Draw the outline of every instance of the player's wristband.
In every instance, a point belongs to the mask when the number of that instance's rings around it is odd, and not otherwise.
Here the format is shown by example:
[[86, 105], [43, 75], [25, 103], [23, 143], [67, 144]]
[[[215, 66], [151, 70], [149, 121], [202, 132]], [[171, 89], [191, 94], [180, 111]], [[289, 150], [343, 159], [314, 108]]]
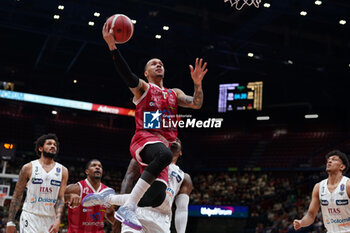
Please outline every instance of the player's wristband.
[[14, 226], [15, 228], [16, 224], [14, 222], [10, 221], [8, 222], [7, 222], [6, 226], [9, 227], [10, 226]]

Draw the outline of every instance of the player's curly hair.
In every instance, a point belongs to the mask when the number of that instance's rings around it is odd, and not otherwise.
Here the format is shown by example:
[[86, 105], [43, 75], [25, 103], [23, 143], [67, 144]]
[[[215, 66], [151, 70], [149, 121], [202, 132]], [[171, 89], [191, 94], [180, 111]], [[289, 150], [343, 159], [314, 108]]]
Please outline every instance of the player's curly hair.
[[349, 166], [349, 162], [348, 158], [346, 154], [338, 150], [332, 150], [334, 151], [330, 151], [325, 157], [327, 162], [328, 158], [335, 155], [339, 157], [342, 161], [342, 162], [345, 166], [345, 169], [341, 172], [345, 175], [348, 170]]
[[39, 147], [43, 147], [44, 144], [47, 139], [51, 139], [55, 140], [55, 141], [57, 145], [57, 154], [59, 151], [59, 142], [57, 137], [56, 134], [50, 133], [49, 134], [45, 134], [41, 136], [38, 138], [37, 139], [34, 143], [35, 147], [35, 152], [39, 157], [41, 154], [40, 150], [39, 152]]

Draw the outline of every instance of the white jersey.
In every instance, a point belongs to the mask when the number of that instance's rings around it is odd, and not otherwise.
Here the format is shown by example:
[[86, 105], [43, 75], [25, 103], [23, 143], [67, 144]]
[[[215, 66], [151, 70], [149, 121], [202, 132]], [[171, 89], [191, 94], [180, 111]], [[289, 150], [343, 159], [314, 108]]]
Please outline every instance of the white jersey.
[[168, 186], [166, 190], [166, 197], [162, 204], [156, 208], [148, 207], [142, 207], [136, 209], [137, 218], [141, 223], [143, 227], [142, 231], [135, 230], [131, 228], [124, 224], [122, 224], [122, 233], [170, 233], [171, 220], [172, 216], [172, 205], [174, 201], [175, 197], [178, 193], [184, 179], [184, 173], [178, 166], [174, 164], [170, 164], [168, 172]]
[[32, 161], [32, 172], [31, 177], [26, 185], [27, 189], [27, 193], [25, 201], [22, 209], [30, 213], [45, 216], [56, 216], [54, 207], [56, 203], [62, 179], [62, 165], [56, 162], [55, 167], [47, 173], [43, 168], [39, 162], [39, 160]]
[[346, 189], [346, 184], [349, 178], [344, 176], [343, 177], [336, 188], [332, 193], [329, 192], [327, 184], [329, 179], [322, 180], [320, 184], [319, 196], [321, 209], [323, 218], [324, 224], [327, 230], [327, 233], [350, 233], [350, 204]]
[[176, 196], [178, 193], [183, 182], [185, 173], [175, 164], [173, 164], [173, 163], [169, 165], [168, 176], [168, 186], [166, 190], [166, 197], [162, 204], [159, 206], [154, 209], [159, 212], [171, 216], [172, 212], [172, 205]]
[[[151, 211], [155, 211], [162, 214], [165, 214], [171, 217], [172, 213], [172, 205], [175, 197], [178, 193], [184, 179], [184, 174], [185, 174], [177, 165], [173, 163], [169, 165], [168, 176], [168, 186], [166, 190], [166, 195], [165, 199], [161, 205], [155, 208], [149, 207], [143, 207], [143, 209], [148, 209]], [[141, 208], [136, 208], [139, 209]]]

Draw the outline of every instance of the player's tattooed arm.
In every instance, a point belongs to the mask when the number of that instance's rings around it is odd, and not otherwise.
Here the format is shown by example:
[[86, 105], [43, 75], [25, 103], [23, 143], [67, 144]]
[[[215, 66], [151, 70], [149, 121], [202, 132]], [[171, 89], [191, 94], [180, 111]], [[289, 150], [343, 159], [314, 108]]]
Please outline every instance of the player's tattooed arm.
[[199, 109], [202, 107], [203, 101], [202, 81], [208, 70], [209, 69], [206, 69], [207, 64], [205, 61], [203, 64], [203, 59], [200, 59], [196, 58], [195, 65], [194, 69], [192, 65], [189, 65], [192, 81], [193, 79], [194, 87], [194, 92], [193, 96], [188, 96], [184, 94], [184, 92], [179, 89], [174, 89], [177, 95], [178, 105], [182, 107], [192, 108], [195, 109]]
[[175, 88], [173, 89], [177, 95], [177, 99], [178, 103], [179, 106], [189, 108], [196, 109], [200, 109], [202, 106], [204, 97], [202, 88], [201, 84], [195, 84], [194, 87], [194, 94], [193, 96], [189, 96], [185, 94], [182, 90]]
[[121, 185], [121, 189], [120, 193], [130, 193], [135, 183], [140, 176], [141, 175], [140, 173], [139, 166], [136, 160], [135, 159], [131, 159], [128, 168]]
[[68, 175], [68, 170], [67, 168], [63, 166], [62, 169], [62, 177], [61, 186], [58, 194], [57, 201], [55, 205], [56, 216], [56, 220], [60, 220], [63, 214], [64, 204], [64, 195], [67, 187]]
[[61, 219], [61, 218], [63, 214], [64, 203], [64, 199], [61, 197], [60, 196], [57, 200], [55, 207], [56, 215], [56, 219]]
[[8, 219], [9, 223], [10, 221], [14, 221], [17, 213], [21, 205], [23, 193], [30, 176], [32, 167], [31, 163], [28, 163], [21, 168], [18, 179], [11, 202], [9, 212]]

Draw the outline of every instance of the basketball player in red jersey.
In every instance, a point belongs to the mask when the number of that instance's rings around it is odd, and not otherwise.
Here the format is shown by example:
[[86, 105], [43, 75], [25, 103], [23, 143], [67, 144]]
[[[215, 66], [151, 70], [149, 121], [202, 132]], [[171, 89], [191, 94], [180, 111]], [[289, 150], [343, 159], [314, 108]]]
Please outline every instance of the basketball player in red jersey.
[[103, 170], [102, 165], [100, 161], [96, 159], [91, 159], [87, 164], [85, 172], [87, 176], [87, 178], [76, 183], [68, 185], [65, 194], [65, 198], [68, 205], [68, 221], [69, 225], [67, 233], [104, 233], [103, 229], [104, 227], [104, 217], [112, 224], [112, 232], [114, 232], [114, 226], [117, 222], [115, 218], [113, 217], [114, 213], [114, 209], [110, 206], [106, 208], [106, 206], [83, 207], [80, 203], [81, 199], [85, 197], [88, 194], [101, 191], [111, 189], [102, 183], [101, 184], [101, 179], [103, 174]]
[[[138, 78], [130, 69], [127, 63], [116, 46], [116, 42], [113, 36], [113, 30], [108, 30], [105, 23], [102, 32], [105, 40], [112, 54], [114, 64], [119, 75], [127, 85], [134, 95], [133, 101], [136, 106], [135, 118], [136, 126], [136, 132], [131, 142], [130, 149], [132, 157], [139, 163], [142, 173], [131, 193], [129, 198], [125, 204], [119, 208], [115, 215], [118, 220], [131, 227], [137, 230], [143, 229], [136, 216], [135, 212], [136, 206], [143, 196], [143, 205], [155, 207], [160, 205], [164, 200], [166, 196], [165, 191], [167, 187], [168, 173], [168, 166], [172, 161], [173, 155], [169, 148], [171, 142], [175, 141], [177, 134], [177, 127], [163, 128], [160, 123], [159, 119], [162, 114], [166, 113], [170, 120], [176, 118], [177, 110], [177, 106], [186, 107], [196, 109], [201, 108], [203, 101], [202, 80], [207, 72], [207, 63], [203, 63], [203, 59], [196, 59], [195, 66], [189, 65], [191, 75], [194, 85], [194, 96], [185, 95], [180, 89], [172, 89], [164, 88], [163, 84], [164, 72], [164, 66], [160, 59], [154, 58], [148, 61], [145, 67], [144, 74], [148, 81], [148, 83], [143, 80]], [[83, 200], [86, 205], [94, 204], [96, 200], [92, 194], [89, 199]], [[96, 197], [108, 197], [107, 192]]]

